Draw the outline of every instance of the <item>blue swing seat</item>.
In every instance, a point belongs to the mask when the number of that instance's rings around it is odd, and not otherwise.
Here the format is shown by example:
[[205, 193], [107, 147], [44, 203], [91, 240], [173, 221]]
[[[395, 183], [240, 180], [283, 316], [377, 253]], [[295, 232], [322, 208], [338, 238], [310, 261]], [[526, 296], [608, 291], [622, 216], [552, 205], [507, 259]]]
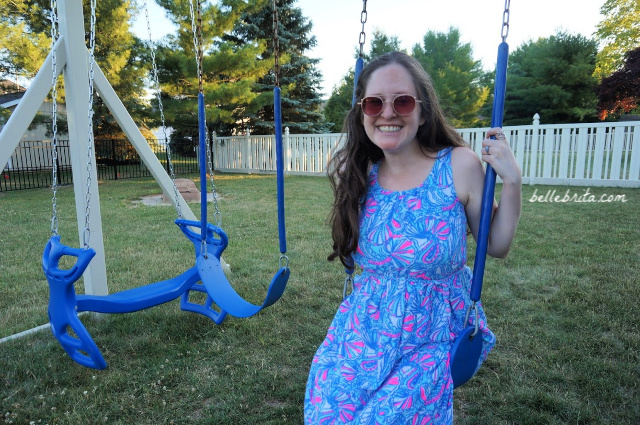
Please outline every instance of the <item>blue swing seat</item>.
[[[260, 305], [255, 305], [244, 300], [232, 287], [224, 272], [220, 263], [220, 256], [228, 244], [228, 237], [222, 229], [207, 222], [206, 253], [202, 252], [202, 239], [200, 234], [190, 228], [200, 226], [200, 222], [181, 219], [175, 221], [187, 238], [193, 242], [196, 252], [196, 266], [202, 284], [194, 285], [182, 295], [181, 308], [206, 315], [219, 324], [223, 321], [227, 314], [241, 318], [253, 316], [263, 309], [275, 303], [283, 295], [290, 273], [289, 267], [281, 267], [275, 274], [269, 286], [264, 302]], [[189, 291], [203, 292], [208, 295], [204, 305], [189, 302]], [[220, 312], [215, 312], [212, 308], [213, 302], [220, 308]]]
[[482, 350], [483, 344], [482, 335], [478, 334], [475, 326], [469, 325], [458, 335], [451, 350], [451, 372], [454, 388], [457, 388], [463, 385], [475, 375]]
[[[95, 253], [93, 249], [72, 248], [61, 243], [59, 235], [52, 236], [43, 250], [42, 265], [50, 290], [48, 313], [53, 334], [70, 357], [80, 365], [103, 370], [107, 365], [100, 351], [77, 314], [84, 311], [107, 313], [128, 313], [156, 306], [181, 297], [180, 309], [206, 315], [217, 324], [221, 324], [228, 314], [243, 318], [252, 316], [276, 302], [283, 294], [289, 275], [289, 267], [283, 267], [275, 274], [262, 305], [255, 305], [246, 301], [234, 290], [223, 272], [220, 262], [221, 255], [228, 244], [228, 237], [222, 229], [208, 223], [206, 241], [203, 245], [200, 234], [190, 228], [199, 226], [200, 222], [178, 219], [176, 223], [188, 239], [194, 243], [197, 264], [174, 278], [103, 296], [76, 294], [74, 284], [84, 273]], [[207, 293], [205, 304], [193, 303], [189, 298], [190, 291]], [[59, 269], [59, 262], [63, 256], [76, 257], [76, 263], [69, 269]], [[219, 307], [220, 311], [214, 310], [214, 303]]]
[[129, 313], [145, 309], [169, 302], [181, 296], [199, 280], [198, 271], [194, 266], [183, 273], [171, 279], [150, 284], [103, 296], [87, 295], [76, 295], [77, 308], [77, 312], [90, 311], [104, 313]]
[[[84, 366], [99, 369], [106, 369], [106, 363], [97, 346], [84, 326], [77, 316], [74, 284], [83, 274], [91, 260], [95, 255], [95, 250], [90, 248], [86, 249], [71, 248], [61, 243], [59, 235], [55, 235], [50, 238], [45, 247], [42, 259], [42, 267], [50, 288], [50, 295], [48, 312], [52, 333], [72, 360]], [[59, 269], [59, 261], [64, 256], [72, 256], [77, 258], [76, 263], [68, 270]], [[71, 328], [75, 336], [69, 334]]]

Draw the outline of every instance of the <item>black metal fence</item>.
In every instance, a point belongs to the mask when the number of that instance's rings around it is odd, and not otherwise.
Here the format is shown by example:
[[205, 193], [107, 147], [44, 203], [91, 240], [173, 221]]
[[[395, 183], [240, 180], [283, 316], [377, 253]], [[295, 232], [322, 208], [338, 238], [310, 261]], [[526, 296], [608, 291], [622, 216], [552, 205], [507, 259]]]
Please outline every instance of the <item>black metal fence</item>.
[[[52, 186], [52, 167], [56, 165], [58, 185], [73, 184], [71, 168], [70, 146], [68, 140], [59, 140], [57, 149], [58, 153], [57, 161], [53, 164], [51, 141], [33, 141], [21, 142], [14, 152], [8, 164], [0, 174], [0, 192], [5, 191], [48, 187]], [[150, 172], [140, 158], [138, 153], [127, 139], [95, 139], [95, 151], [98, 180], [115, 180], [151, 176]], [[195, 148], [192, 156], [172, 151], [171, 160], [176, 175], [198, 173], [199, 169]], [[147, 140], [159, 161], [169, 173], [169, 165], [167, 160], [166, 145], [159, 143], [155, 140]]]

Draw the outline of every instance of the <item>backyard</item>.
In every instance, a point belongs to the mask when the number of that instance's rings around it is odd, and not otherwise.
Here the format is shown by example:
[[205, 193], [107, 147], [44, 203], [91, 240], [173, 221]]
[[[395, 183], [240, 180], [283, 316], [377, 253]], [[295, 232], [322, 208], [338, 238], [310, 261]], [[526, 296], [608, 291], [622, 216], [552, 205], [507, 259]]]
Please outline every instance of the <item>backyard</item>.
[[[48, 329], [0, 344], [0, 423], [43, 424], [301, 424], [305, 384], [310, 363], [342, 298], [343, 267], [325, 260], [332, 242], [326, 221], [332, 196], [325, 177], [286, 177], [286, 218], [291, 277], [281, 301], [249, 319], [229, 317], [219, 327], [203, 316], [181, 311], [177, 301], [136, 313], [81, 317], [109, 365], [101, 372], [77, 365], [67, 356]], [[640, 424], [640, 308], [640, 245], [638, 227], [640, 216], [640, 189], [621, 188], [524, 185], [522, 217], [512, 250], [506, 259], [488, 259], [482, 300], [499, 343], [474, 379], [454, 392], [455, 424]], [[176, 276], [194, 264], [193, 246], [173, 223], [176, 211], [170, 206], [146, 206], [139, 200], [162, 192], [152, 178], [99, 182], [109, 290], [115, 292]], [[51, 191], [46, 189], [0, 192], [0, 339], [47, 322], [48, 287], [41, 268], [42, 250], [50, 235]], [[232, 269], [229, 279], [240, 294], [253, 303], [261, 303], [272, 276], [278, 270], [278, 251], [275, 176], [222, 174], [216, 176], [223, 226], [231, 240], [223, 256]], [[78, 241], [72, 185], [58, 189], [59, 232], [67, 245], [77, 246]], [[469, 266], [473, 262], [474, 242], [469, 241]]]

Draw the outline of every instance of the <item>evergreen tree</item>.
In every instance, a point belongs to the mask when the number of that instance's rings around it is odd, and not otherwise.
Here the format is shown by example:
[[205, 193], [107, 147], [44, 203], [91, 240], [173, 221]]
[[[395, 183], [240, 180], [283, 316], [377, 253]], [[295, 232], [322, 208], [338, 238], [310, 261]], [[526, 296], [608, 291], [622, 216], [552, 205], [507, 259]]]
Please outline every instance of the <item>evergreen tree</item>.
[[[322, 77], [316, 66], [320, 60], [307, 57], [304, 53], [316, 45], [316, 37], [311, 35], [312, 23], [303, 16], [301, 9], [294, 7], [295, 0], [277, 0], [279, 68], [278, 80], [282, 91], [281, 108], [283, 127], [289, 127], [291, 133], [323, 133], [329, 131], [320, 109], [322, 102], [319, 92]], [[260, 54], [259, 59], [275, 64], [274, 53], [273, 6], [271, 1], [260, 9], [244, 13], [231, 33], [223, 38], [241, 45], [258, 40], [265, 40], [266, 47]], [[274, 134], [273, 89], [275, 82], [275, 72], [273, 68], [269, 73], [258, 80], [252, 89], [259, 96], [255, 104], [260, 108], [254, 112], [248, 111], [245, 125], [255, 134]]]
[[[369, 49], [369, 53], [363, 53], [364, 62], [366, 63], [381, 55], [395, 51], [405, 51], [400, 46], [401, 42], [397, 36], [389, 36], [380, 30], [375, 29], [371, 41], [371, 45]], [[359, 49], [358, 50], [355, 57], [358, 57]]]
[[595, 91], [597, 81], [593, 75], [595, 68], [596, 42], [579, 35], [572, 35], [564, 32], [560, 32], [548, 38], [543, 38], [523, 44], [510, 54], [504, 121], [510, 125], [528, 124], [537, 112], [546, 123], [590, 122], [595, 119], [596, 96]]
[[464, 44], [460, 42], [460, 34], [458, 29], [450, 28], [448, 34], [430, 31], [425, 35], [422, 46], [416, 44], [413, 49], [413, 55], [422, 65], [432, 79], [443, 109], [453, 124], [458, 127], [472, 127], [479, 122], [479, 112], [489, 95], [489, 89], [480, 84], [484, 74], [480, 62], [473, 59], [471, 43]]
[[[243, 131], [248, 114], [258, 112], [261, 104], [260, 93], [253, 92], [253, 87], [269, 70], [271, 64], [259, 58], [266, 47], [265, 40], [254, 40], [240, 44], [225, 37], [245, 14], [255, 13], [265, 7], [266, 0], [222, 0], [215, 5], [203, 5], [200, 22], [202, 37], [201, 45], [204, 53], [203, 64], [203, 89], [208, 129], [222, 136]], [[172, 147], [179, 151], [192, 153], [198, 139], [198, 101], [199, 85], [192, 23], [190, 16], [189, 0], [158, 0], [167, 11], [167, 15], [178, 27], [177, 34], [167, 37], [158, 48], [157, 57], [166, 123], [175, 130], [171, 136]]]

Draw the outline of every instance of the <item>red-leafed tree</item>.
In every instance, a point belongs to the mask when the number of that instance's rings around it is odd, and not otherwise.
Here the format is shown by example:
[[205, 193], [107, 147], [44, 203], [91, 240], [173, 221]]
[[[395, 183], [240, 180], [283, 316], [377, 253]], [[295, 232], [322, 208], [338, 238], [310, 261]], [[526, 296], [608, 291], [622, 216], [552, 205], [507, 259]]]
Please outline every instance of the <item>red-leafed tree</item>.
[[615, 72], [607, 78], [603, 78], [601, 84], [597, 87], [598, 103], [597, 107], [600, 120], [603, 120], [612, 115], [617, 116], [621, 114], [630, 112], [638, 109], [640, 104], [640, 47], [628, 52], [625, 56], [625, 62], [622, 68]]

